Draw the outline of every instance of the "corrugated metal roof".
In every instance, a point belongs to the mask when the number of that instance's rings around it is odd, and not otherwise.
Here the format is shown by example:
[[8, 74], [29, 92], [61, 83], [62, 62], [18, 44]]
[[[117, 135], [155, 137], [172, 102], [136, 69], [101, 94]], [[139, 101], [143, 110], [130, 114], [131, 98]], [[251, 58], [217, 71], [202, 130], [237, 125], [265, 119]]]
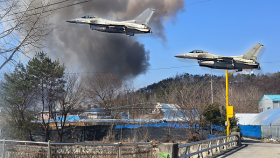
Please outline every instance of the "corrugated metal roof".
[[89, 109], [84, 112], [105, 112], [105, 109], [101, 108], [91, 108], [93, 109]]
[[276, 126], [280, 126], [280, 108], [275, 108], [277, 109], [270, 109], [258, 114], [258, 115], [253, 118], [249, 123], [251, 125], [258, 125], [269, 126], [271, 125]]
[[265, 95], [260, 99], [262, 100], [265, 96], [273, 101], [280, 101], [280, 95]]
[[189, 114], [191, 113], [187, 110], [183, 111], [178, 110], [180, 107], [178, 105], [174, 104], [161, 104], [162, 106], [161, 111], [165, 113], [164, 114], [163, 119], [171, 121], [172, 119], [173, 121], [180, 120], [189, 120], [188, 116], [193, 116], [195, 120], [199, 120], [199, 115], [197, 110], [192, 110], [192, 115]]

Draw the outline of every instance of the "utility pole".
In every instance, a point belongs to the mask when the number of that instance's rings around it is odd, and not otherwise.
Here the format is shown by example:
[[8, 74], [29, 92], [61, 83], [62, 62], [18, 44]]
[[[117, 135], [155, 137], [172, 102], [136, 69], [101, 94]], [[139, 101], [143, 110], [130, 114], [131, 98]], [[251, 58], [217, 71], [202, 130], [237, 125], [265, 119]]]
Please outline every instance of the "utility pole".
[[[229, 90], [228, 85], [229, 87], [228, 82], [228, 77], [237, 71], [234, 71], [229, 74], [227, 68], [226, 70], [226, 116], [227, 122], [226, 120], [227, 131], [227, 135], [229, 135], [230, 123], [229, 117], [230, 118], [231, 118], [235, 116], [235, 107], [233, 106], [229, 106], [229, 93], [228, 88]], [[227, 139], [228, 141], [228, 138]]]
[[213, 105], [213, 92], [212, 79], [212, 68], [211, 71], [211, 93], [212, 103]]
[[[126, 91], [127, 93], [127, 107], [128, 105], [128, 90]], [[128, 119], [130, 119], [129, 112], [129, 107], [128, 110]]]
[[226, 109], [227, 113], [226, 118], [227, 124], [226, 122], [227, 128], [227, 135], [229, 135], [229, 127], [230, 125], [228, 113], [229, 108], [229, 104], [228, 91], [228, 76], [229, 78], [228, 70], [226, 70]]

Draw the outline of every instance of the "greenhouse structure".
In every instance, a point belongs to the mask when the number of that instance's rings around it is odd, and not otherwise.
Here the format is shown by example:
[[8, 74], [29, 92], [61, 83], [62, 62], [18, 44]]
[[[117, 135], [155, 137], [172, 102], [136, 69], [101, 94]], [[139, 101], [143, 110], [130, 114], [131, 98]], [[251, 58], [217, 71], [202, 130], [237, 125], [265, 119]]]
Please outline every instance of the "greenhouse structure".
[[246, 136], [248, 136], [260, 138], [265, 138], [269, 139], [272, 138], [272, 139], [280, 141], [280, 108], [275, 108], [277, 109], [270, 109], [258, 114], [249, 121], [248, 125], [240, 125], [242, 134]]

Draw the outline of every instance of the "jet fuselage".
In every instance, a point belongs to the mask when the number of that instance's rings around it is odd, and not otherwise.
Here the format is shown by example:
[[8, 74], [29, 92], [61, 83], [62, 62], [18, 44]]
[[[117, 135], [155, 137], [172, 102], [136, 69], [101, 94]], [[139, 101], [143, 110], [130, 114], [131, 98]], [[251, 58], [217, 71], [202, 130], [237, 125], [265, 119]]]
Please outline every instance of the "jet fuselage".
[[80, 18], [74, 19], [68, 21], [66, 21], [70, 23], [83, 24], [89, 24], [91, 29], [103, 32], [114, 33], [126, 33], [126, 35], [130, 36], [134, 36], [135, 33], [139, 34], [144, 33], [152, 33], [151, 29], [147, 25], [155, 10], [156, 9], [150, 8], [148, 8], [133, 20], [125, 21], [115, 21], [104, 19], [94, 16], [90, 15], [86, 15]]
[[199, 62], [198, 60], [199, 66], [212, 68], [217, 69], [235, 69], [239, 70], [246, 69], [260, 69], [259, 63], [255, 62], [243, 62], [236, 60], [235, 60], [230, 63], [231, 62], [218, 61], [220, 60], [214, 61], [204, 61], [200, 60]]
[[121, 21], [121, 22], [103, 19], [101, 18], [96, 17], [92, 18], [83, 19], [85, 18], [83, 18], [73, 19], [66, 22], [78, 24], [89, 24], [91, 29], [103, 32], [114, 33], [126, 33], [128, 30], [128, 32], [139, 33], [150, 33], [152, 32], [150, 28], [142, 24], [138, 24], [134, 21], [136, 20], [126, 21]]
[[261, 43], [254, 45], [251, 49], [244, 54], [245, 55], [235, 56], [225, 57], [213, 54], [200, 50], [195, 50], [188, 53], [177, 55], [174, 57], [180, 58], [197, 59], [199, 64], [199, 66], [207, 67], [217, 69], [237, 69], [240, 71], [243, 69], [260, 69], [259, 63], [255, 61], [259, 52], [263, 46]]

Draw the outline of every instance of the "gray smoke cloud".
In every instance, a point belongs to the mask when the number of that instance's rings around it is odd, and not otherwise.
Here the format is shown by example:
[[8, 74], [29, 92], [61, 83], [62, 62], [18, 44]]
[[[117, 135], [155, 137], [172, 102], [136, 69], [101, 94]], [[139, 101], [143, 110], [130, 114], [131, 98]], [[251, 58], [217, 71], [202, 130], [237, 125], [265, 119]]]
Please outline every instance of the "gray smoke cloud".
[[57, 29], [55, 29], [51, 37], [47, 40], [45, 52], [64, 63], [69, 70], [79, 68], [79, 71], [98, 72], [110, 72], [116, 75], [122, 79], [130, 79], [146, 72], [149, 66], [149, 51], [145, 49], [145, 46], [137, 41], [137, 34], [133, 37], [128, 37], [123, 34], [114, 34], [98, 32], [90, 29], [89, 25], [70, 24], [65, 21], [68, 20], [80, 17], [84, 15], [95, 15], [99, 17], [114, 20], [130, 20], [135, 18], [147, 8], [153, 8], [156, 10], [149, 23], [149, 25], [154, 33], [145, 35], [152, 36], [155, 38], [160, 38], [166, 42], [167, 40], [164, 34], [164, 23], [170, 20], [175, 19], [178, 12], [183, 11], [184, 5], [184, 0], [143, 0], [139, 1], [133, 0], [95, 0], [90, 2], [61, 9], [55, 12], [51, 18], [51, 22], [57, 25]]

